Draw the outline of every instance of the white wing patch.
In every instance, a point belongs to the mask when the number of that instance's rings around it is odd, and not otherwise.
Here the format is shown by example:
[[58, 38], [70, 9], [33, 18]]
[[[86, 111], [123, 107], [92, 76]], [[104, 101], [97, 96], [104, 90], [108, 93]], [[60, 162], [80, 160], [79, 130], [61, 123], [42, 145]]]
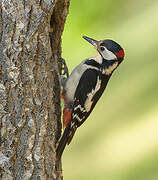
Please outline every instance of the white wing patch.
[[65, 94], [67, 101], [71, 102], [72, 100], [73, 102], [75, 92], [77, 88], [79, 82], [81, 78], [81, 77], [87, 69], [94, 69], [98, 70], [98, 68], [96, 67], [84, 64], [85, 61], [84, 61], [80, 64], [74, 69], [69, 77], [66, 82], [64, 89], [66, 93]]
[[89, 112], [91, 108], [93, 102], [92, 99], [96, 93], [100, 88], [101, 84], [101, 79], [100, 81], [99, 76], [97, 82], [97, 83], [95, 87], [95, 89], [92, 89], [92, 93], [91, 91], [87, 96], [87, 100], [86, 100], [84, 105], [87, 112]]
[[118, 62], [115, 62], [115, 63], [104, 70], [103, 73], [107, 75], [110, 75], [114, 69], [118, 66]]

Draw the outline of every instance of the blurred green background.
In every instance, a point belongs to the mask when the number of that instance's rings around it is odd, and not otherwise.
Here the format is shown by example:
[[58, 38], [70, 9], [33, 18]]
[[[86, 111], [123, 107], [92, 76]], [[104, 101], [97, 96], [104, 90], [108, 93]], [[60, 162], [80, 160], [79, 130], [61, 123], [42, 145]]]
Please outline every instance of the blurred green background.
[[66, 59], [68, 65], [71, 70], [85, 58], [96, 55], [95, 49], [81, 37], [85, 35], [98, 40], [110, 38], [118, 42], [125, 50], [125, 60], [115, 72], [110, 81], [105, 92], [87, 121], [77, 131], [71, 144], [66, 149], [63, 156], [63, 174], [65, 180], [158, 180], [158, 49], [158, 0], [106, 0], [95, 0], [91, 1], [87, 0], [71, 0], [70, 8], [65, 27], [63, 38], [63, 52], [62, 56]]

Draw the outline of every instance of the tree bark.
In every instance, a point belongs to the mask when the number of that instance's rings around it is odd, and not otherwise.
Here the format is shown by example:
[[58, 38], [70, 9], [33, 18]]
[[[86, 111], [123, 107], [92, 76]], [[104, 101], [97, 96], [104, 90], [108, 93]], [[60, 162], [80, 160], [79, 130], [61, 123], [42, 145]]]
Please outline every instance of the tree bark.
[[0, 3], [0, 126], [1, 130], [0, 143], [0, 179], [6, 180], [15, 179], [19, 180], [22, 179], [62, 179], [61, 162], [56, 161], [56, 144], [61, 134], [61, 123], [60, 118], [61, 114], [60, 107], [60, 85], [59, 81], [60, 67], [58, 64], [57, 60], [61, 55], [61, 37], [64, 27], [65, 20], [68, 12], [69, 0], [1, 0]]

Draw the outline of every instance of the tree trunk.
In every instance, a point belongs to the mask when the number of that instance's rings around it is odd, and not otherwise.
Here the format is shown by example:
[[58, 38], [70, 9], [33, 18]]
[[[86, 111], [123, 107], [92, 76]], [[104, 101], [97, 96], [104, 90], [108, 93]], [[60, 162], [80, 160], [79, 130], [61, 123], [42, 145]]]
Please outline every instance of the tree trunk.
[[68, 12], [69, 0], [1, 0], [0, 3], [0, 126], [1, 130], [0, 143], [0, 179], [6, 180], [15, 179], [39, 179], [43, 180], [48, 179], [62, 179], [61, 162], [56, 161], [56, 145], [61, 133], [61, 123], [60, 118], [61, 114], [60, 107], [60, 91], [59, 76], [60, 72], [57, 60], [61, 55], [61, 37], [64, 27], [65, 20]]

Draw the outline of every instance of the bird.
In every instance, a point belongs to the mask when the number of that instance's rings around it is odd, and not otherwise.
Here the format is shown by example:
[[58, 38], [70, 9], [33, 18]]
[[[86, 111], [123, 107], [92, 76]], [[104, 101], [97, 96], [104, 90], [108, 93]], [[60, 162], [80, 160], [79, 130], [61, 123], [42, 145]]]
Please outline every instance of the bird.
[[100, 98], [105, 90], [111, 76], [115, 69], [120, 65], [124, 58], [125, 53], [123, 48], [116, 42], [110, 39], [100, 40], [99, 41], [86, 36], [82, 37], [91, 44], [98, 51], [98, 55], [84, 60], [78, 65], [74, 69], [70, 75], [63, 83], [62, 98], [64, 99], [63, 120], [63, 124], [65, 128], [63, 134], [58, 143], [56, 151], [57, 158], [60, 159], [64, 150], [67, 144], [69, 145], [76, 131], [85, 121], [89, 116]]

